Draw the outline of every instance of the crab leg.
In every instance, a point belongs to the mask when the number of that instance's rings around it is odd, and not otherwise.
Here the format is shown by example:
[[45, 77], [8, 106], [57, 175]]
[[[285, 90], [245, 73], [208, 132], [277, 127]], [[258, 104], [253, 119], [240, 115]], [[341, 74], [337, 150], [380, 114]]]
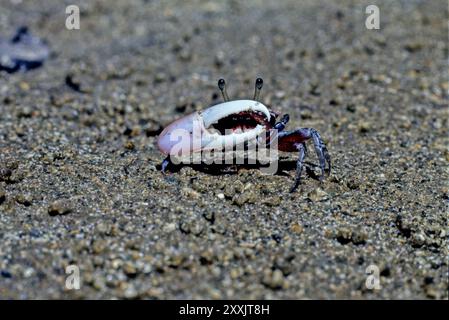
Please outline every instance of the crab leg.
[[167, 156], [163, 161], [161, 164], [161, 172], [164, 173], [165, 173], [167, 168], [171, 163], [170, 156]]
[[294, 192], [296, 190], [300, 183], [301, 176], [303, 165], [304, 160], [307, 154], [307, 149], [305, 144], [304, 142], [296, 145], [299, 152], [299, 157], [297, 161], [296, 172], [295, 182], [291, 189], [290, 188], [290, 192]]
[[292, 152], [298, 150], [297, 146], [307, 140], [312, 139], [314, 144], [315, 151], [319, 160], [322, 173], [320, 180], [322, 181], [325, 173], [330, 174], [331, 168], [331, 161], [326, 146], [322, 140], [320, 135], [315, 129], [311, 128], [301, 128], [296, 130], [287, 132], [281, 132], [278, 134], [279, 140], [278, 145], [280, 151]]
[[[331, 169], [331, 161], [327, 149], [318, 132], [314, 129], [309, 129], [314, 143], [315, 150], [320, 162], [320, 167], [322, 171], [322, 174], [320, 180], [323, 180], [325, 171], [329, 176]], [[328, 165], [328, 166], [327, 170], [326, 167], [326, 161]]]

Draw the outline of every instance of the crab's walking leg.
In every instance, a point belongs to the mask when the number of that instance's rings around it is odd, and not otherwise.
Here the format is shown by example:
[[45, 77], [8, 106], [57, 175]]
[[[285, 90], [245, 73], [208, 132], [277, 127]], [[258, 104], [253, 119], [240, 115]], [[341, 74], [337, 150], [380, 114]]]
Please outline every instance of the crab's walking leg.
[[[324, 177], [324, 175], [325, 171], [329, 176], [331, 169], [331, 161], [326, 147], [324, 143], [321, 138], [320, 134], [314, 129], [312, 128], [308, 128], [309, 131], [314, 143], [314, 146], [315, 150], [320, 162], [320, 166], [322, 173], [320, 180], [322, 181]], [[326, 170], [326, 162], [328, 166]]]
[[291, 189], [290, 188], [290, 192], [294, 192], [296, 190], [300, 183], [301, 176], [303, 165], [304, 160], [307, 154], [307, 149], [305, 144], [304, 142], [296, 145], [297, 148], [299, 152], [299, 157], [297, 161], [295, 182]]
[[322, 173], [320, 179], [321, 181], [324, 177], [325, 172], [329, 176], [331, 169], [331, 162], [329, 154], [325, 145], [321, 138], [320, 134], [316, 130], [312, 128], [301, 128], [296, 130], [287, 132], [280, 132], [278, 136], [279, 140], [278, 143], [278, 147], [280, 151], [284, 151], [291, 152], [297, 150], [297, 144], [305, 142], [307, 140], [312, 139], [314, 144], [315, 151], [319, 160]]
[[167, 167], [171, 164], [170, 156], [167, 156], [163, 161], [161, 164], [161, 172], [165, 174], [166, 172]]

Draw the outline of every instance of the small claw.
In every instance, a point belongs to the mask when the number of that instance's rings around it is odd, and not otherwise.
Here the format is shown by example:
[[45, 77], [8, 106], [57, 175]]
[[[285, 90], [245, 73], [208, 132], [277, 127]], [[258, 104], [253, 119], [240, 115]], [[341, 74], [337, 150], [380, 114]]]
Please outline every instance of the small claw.
[[284, 114], [280, 121], [278, 122], [274, 125], [274, 129], [281, 131], [285, 129], [286, 125], [287, 124], [289, 120], [289, 116], [288, 114]]

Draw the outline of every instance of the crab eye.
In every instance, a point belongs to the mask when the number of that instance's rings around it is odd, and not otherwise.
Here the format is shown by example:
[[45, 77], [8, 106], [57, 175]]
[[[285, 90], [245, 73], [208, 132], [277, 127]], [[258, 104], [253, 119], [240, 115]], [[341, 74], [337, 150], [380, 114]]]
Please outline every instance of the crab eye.
[[263, 79], [261, 78], [257, 78], [256, 80], [256, 84], [255, 84], [257, 89], [260, 89], [258, 90], [262, 89], [263, 83]]
[[220, 80], [219, 78], [218, 85], [220, 91], [221, 91], [223, 98], [225, 102], [230, 100], [228, 95], [227, 93], [225, 80], [221, 78]]
[[224, 89], [225, 85], [225, 80], [223, 79], [219, 79], [218, 84], [219, 89], [222, 90]]
[[255, 88], [253, 100], [259, 100], [260, 92], [263, 86], [263, 82], [262, 78], [257, 78], [255, 84]]

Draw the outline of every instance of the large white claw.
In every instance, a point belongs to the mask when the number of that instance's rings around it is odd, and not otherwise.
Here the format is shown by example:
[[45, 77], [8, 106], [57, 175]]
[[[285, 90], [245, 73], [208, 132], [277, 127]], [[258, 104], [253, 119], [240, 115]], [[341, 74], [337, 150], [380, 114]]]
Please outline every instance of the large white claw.
[[257, 137], [263, 133], [265, 129], [263, 125], [257, 125], [255, 128], [249, 131], [236, 134], [225, 135], [211, 134], [213, 135], [207, 134], [203, 135], [201, 143], [203, 150], [219, 150], [233, 148], [233, 146], [241, 145], [246, 142], [254, 141]]
[[247, 111], [258, 111], [263, 113], [267, 117], [267, 121], [271, 120], [270, 119], [270, 113], [266, 106], [261, 103], [257, 101], [249, 100], [235, 100], [216, 105], [202, 111], [200, 113], [203, 119], [205, 128], [209, 128], [212, 124], [216, 123], [221, 119], [232, 114]]
[[270, 119], [270, 113], [266, 106], [259, 102], [251, 100], [237, 100], [219, 104], [201, 111], [196, 112], [177, 120], [166, 127], [161, 133], [158, 138], [158, 147], [164, 154], [177, 155], [180, 150], [185, 154], [205, 150], [220, 149], [234, 146], [253, 141], [265, 131], [265, 126], [260, 124], [248, 131], [222, 135], [211, 127], [215, 123], [221, 119], [230, 115], [246, 111], [259, 111], [267, 117], [267, 123]]

